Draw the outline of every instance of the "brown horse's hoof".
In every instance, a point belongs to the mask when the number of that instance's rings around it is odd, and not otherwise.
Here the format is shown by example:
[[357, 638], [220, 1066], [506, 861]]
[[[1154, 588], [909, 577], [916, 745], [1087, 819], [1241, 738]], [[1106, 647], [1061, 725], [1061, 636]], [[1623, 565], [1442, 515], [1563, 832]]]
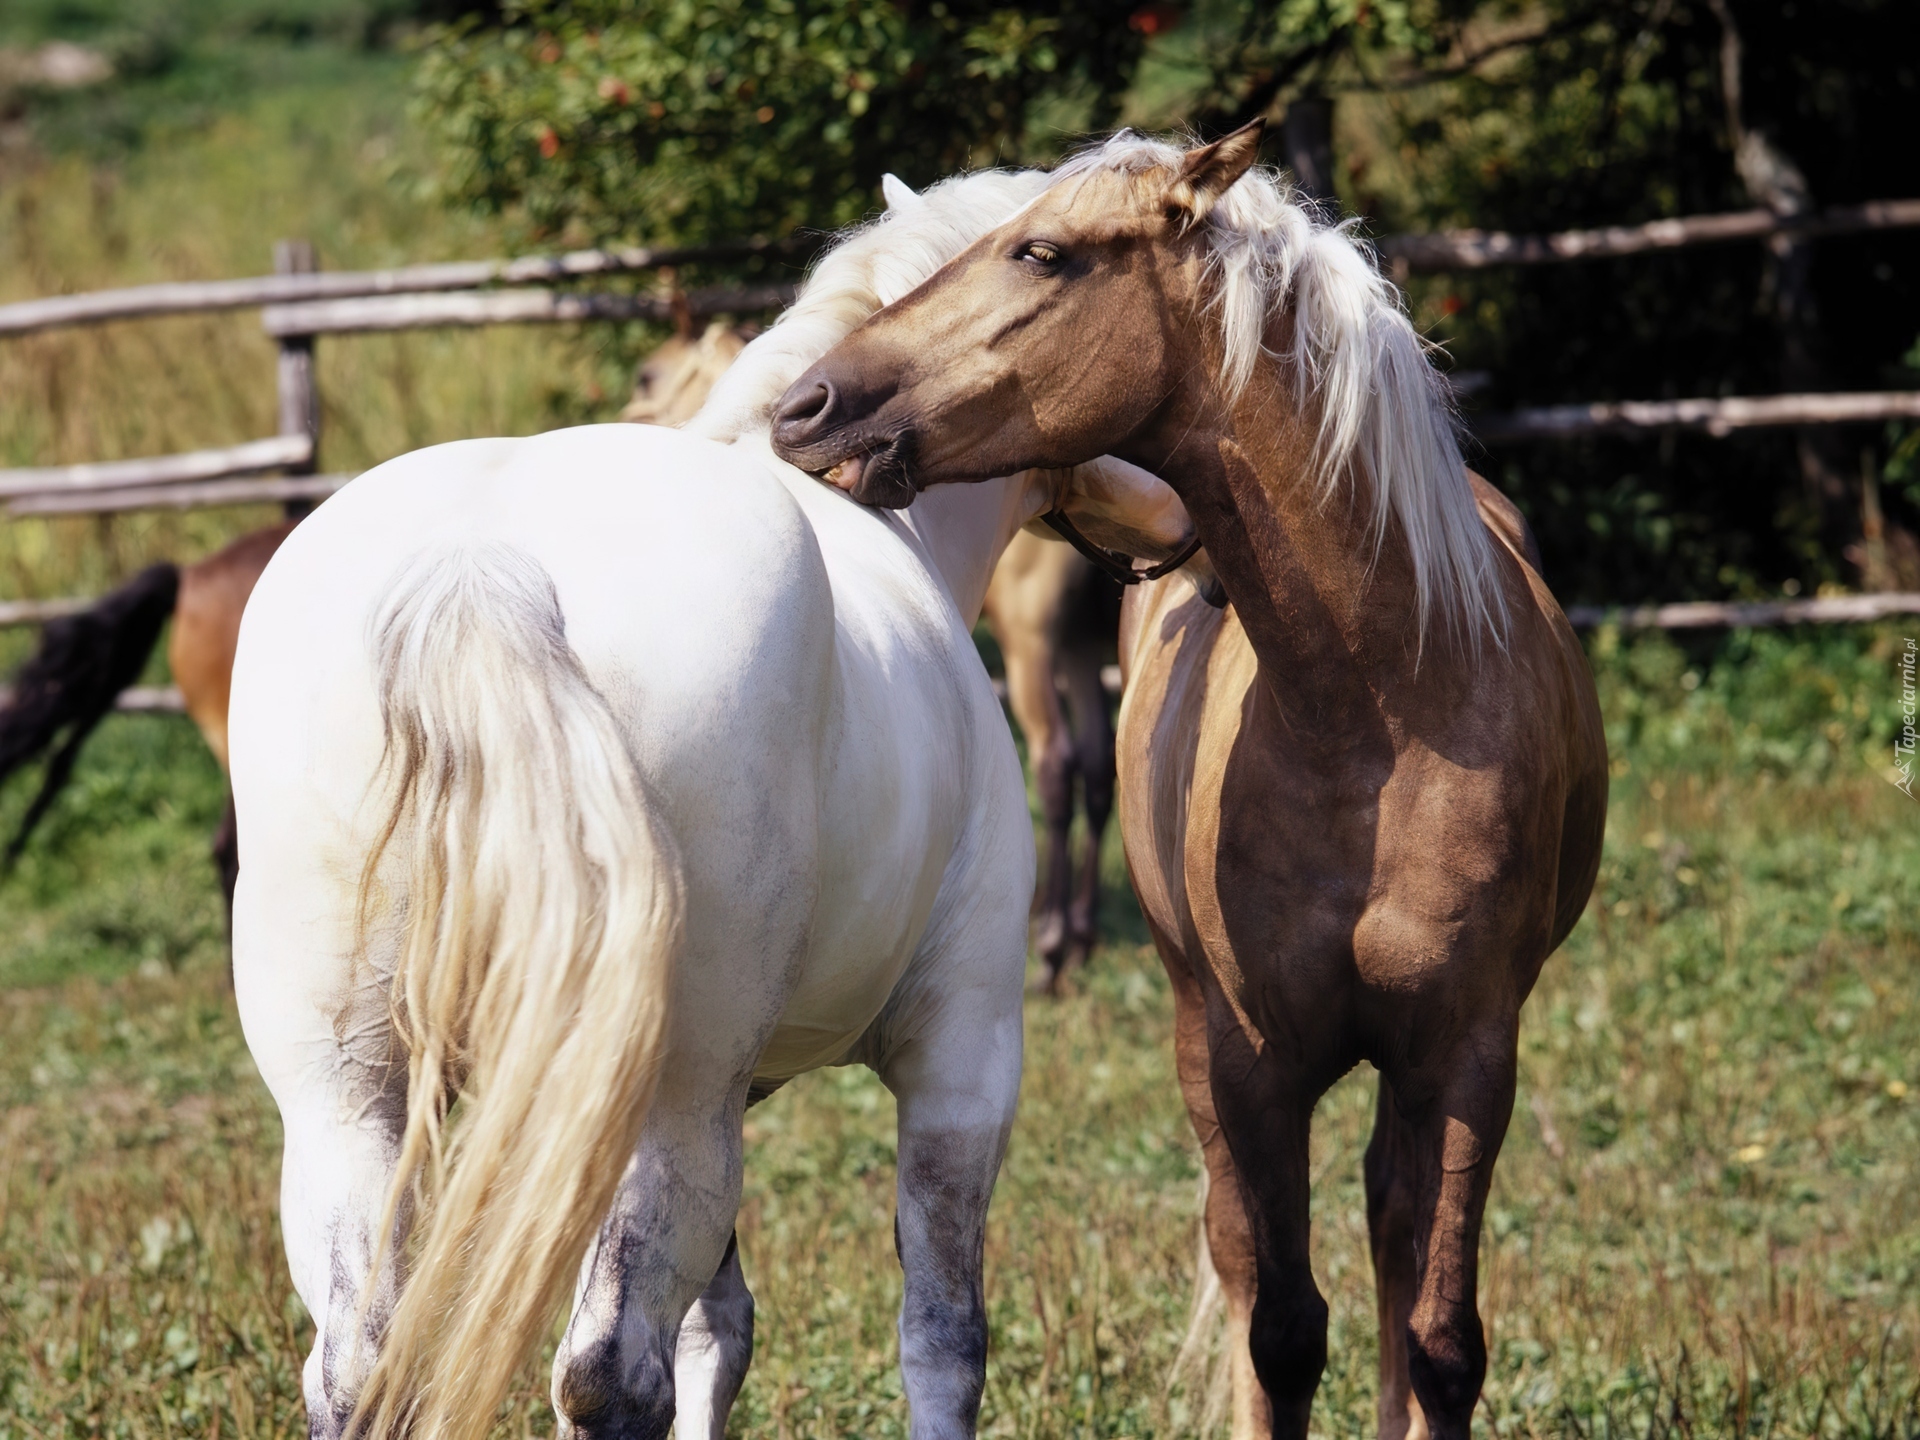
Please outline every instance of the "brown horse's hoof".
[[1058, 969], [1058, 960], [1068, 947], [1071, 930], [1066, 916], [1055, 909], [1042, 914], [1035, 928], [1032, 943], [1033, 949], [1053, 967]]

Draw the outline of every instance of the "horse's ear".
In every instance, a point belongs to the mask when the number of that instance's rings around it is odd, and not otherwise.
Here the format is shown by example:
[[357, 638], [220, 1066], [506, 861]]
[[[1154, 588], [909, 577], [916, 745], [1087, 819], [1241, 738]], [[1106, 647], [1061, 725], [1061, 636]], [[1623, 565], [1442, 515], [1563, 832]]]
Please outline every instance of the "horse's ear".
[[1193, 149], [1184, 156], [1178, 176], [1169, 188], [1165, 202], [1170, 213], [1178, 211], [1185, 223], [1192, 223], [1204, 218], [1221, 196], [1250, 169], [1256, 160], [1265, 124], [1263, 117], [1256, 119], [1213, 143]]
[[895, 175], [888, 173], [883, 175], [881, 187], [887, 210], [900, 215], [911, 213], [925, 205], [925, 200]]

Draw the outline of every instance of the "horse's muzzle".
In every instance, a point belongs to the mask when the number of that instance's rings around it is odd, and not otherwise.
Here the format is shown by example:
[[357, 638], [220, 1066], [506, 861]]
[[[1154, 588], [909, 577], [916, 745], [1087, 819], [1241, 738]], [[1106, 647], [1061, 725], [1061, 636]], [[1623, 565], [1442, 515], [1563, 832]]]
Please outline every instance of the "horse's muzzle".
[[913, 478], [914, 433], [908, 428], [885, 434], [870, 432], [871, 421], [848, 423], [841, 395], [830, 379], [812, 373], [795, 382], [775, 407], [771, 435], [773, 450], [783, 459], [826, 480], [865, 505], [895, 509], [909, 506], [919, 491]]

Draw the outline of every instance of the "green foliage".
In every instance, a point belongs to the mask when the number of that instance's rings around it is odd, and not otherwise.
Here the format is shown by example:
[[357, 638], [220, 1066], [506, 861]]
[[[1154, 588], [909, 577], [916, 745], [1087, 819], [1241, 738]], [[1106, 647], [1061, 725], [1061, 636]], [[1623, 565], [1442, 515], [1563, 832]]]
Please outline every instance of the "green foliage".
[[[1721, 72], [1723, 27], [1706, 0], [1639, 0], [1617, 5], [1551, 0], [1541, 5], [1482, 4], [1477, 37], [1460, 50], [1491, 57], [1440, 83], [1402, 84], [1417, 71], [1385, 65], [1355, 86], [1355, 69], [1329, 70], [1326, 79], [1352, 96], [1342, 101], [1342, 197], [1384, 232], [1464, 226], [1532, 233], [1753, 208], [1734, 165]], [[1802, 368], [1790, 366], [1776, 271], [1762, 245], [1706, 246], [1623, 258], [1416, 278], [1410, 287], [1418, 321], [1484, 384], [1471, 398], [1475, 410], [1602, 400], [1913, 387], [1910, 351], [1920, 324], [1920, 237], [1906, 230], [1820, 241], [1813, 255], [1807, 301], [1818, 336]], [[1563, 597], [1607, 601], [1769, 591], [1791, 577], [1806, 585], [1859, 575], [1803, 479], [1799, 440], [1791, 431], [1755, 431], [1724, 438], [1689, 433], [1495, 446], [1480, 467], [1519, 500], [1539, 532], [1550, 575]], [[1920, 75], [1906, 59], [1910, 7], [1895, 0], [1853, 0], [1833, 6], [1729, 3], [1741, 39], [1744, 122], [1804, 172], [1814, 203], [1826, 207], [1920, 190], [1920, 152], [1878, 143], [1907, 124], [1920, 98]], [[1885, 461], [1890, 446], [1863, 429], [1819, 432], [1843, 486], [1855, 486], [1851, 534], [1859, 534], [1858, 476]], [[1890, 525], [1920, 528], [1920, 504], [1897, 492], [1886, 506]]]
[[510, 7], [505, 27], [457, 26], [442, 33], [420, 71], [420, 114], [444, 143], [446, 193], [485, 210], [521, 212], [535, 232], [596, 240], [707, 241], [842, 225], [873, 209], [881, 175], [890, 169], [917, 186], [972, 164], [1016, 161], [1053, 151], [1041, 118], [1064, 104], [1077, 127], [1106, 124], [1138, 53], [1140, 36], [1126, 24], [1133, 0], [1001, 8], [971, 0], [900, 6], [884, 0], [528, 0]]
[[1882, 773], [1890, 767], [1900, 721], [1898, 660], [1905, 642], [1898, 625], [1713, 632], [1683, 642], [1657, 632], [1626, 637], [1607, 627], [1590, 639], [1589, 651], [1600, 679], [1609, 746], [1618, 776], [1634, 763], [1659, 773], [1678, 769], [1705, 779], [1764, 777], [1817, 784], [1859, 772]]

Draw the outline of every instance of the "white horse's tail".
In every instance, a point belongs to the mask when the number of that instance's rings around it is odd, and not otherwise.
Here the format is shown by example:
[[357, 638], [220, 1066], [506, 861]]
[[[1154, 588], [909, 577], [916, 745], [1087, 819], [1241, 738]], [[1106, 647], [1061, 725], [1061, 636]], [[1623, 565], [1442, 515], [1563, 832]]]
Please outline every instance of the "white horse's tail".
[[[680, 942], [684, 899], [677, 850], [657, 818], [618, 723], [568, 645], [556, 591], [547, 573], [525, 553], [497, 546], [450, 550], [421, 560], [394, 584], [373, 630], [390, 789], [384, 827], [361, 880], [362, 933], [389, 907], [400, 932], [392, 1011], [409, 1055], [409, 1113], [383, 1235], [403, 1213], [416, 1219], [399, 1297], [364, 1381], [351, 1434], [370, 1440], [480, 1440], [511, 1382], [571, 1284], [637, 1142], [662, 1057], [671, 971]], [[405, 898], [391, 904], [387, 887], [398, 882]]]

